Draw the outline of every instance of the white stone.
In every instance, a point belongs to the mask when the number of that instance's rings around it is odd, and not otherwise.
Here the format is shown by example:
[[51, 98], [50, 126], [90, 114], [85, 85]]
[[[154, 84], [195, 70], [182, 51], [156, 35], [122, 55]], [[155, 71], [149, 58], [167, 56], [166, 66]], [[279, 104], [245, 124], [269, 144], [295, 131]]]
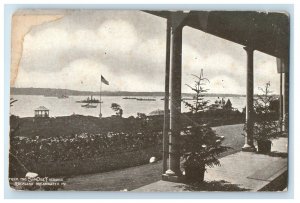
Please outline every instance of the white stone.
[[38, 177], [38, 174], [37, 173], [29, 172], [27, 173], [26, 173], [25, 177], [28, 178], [34, 178]]
[[155, 163], [157, 161], [156, 157], [151, 157], [149, 161], [149, 163]]

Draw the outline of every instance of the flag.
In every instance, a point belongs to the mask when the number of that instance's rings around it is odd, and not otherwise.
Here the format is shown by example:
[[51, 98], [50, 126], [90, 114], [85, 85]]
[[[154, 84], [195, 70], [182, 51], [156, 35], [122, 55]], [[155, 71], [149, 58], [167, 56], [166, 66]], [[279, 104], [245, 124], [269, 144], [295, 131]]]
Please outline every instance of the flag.
[[109, 85], [109, 83], [101, 74], [101, 82], [107, 85]]

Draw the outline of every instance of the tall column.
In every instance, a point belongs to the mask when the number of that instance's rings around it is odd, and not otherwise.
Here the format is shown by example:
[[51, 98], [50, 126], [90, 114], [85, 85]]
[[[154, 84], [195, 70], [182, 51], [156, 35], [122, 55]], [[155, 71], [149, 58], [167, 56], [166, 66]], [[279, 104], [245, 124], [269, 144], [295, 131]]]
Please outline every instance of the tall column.
[[253, 126], [254, 122], [253, 115], [254, 117], [253, 110], [253, 55], [254, 49], [250, 47], [243, 47], [246, 51], [247, 55], [247, 74], [246, 89], [247, 87], [246, 96], [246, 131], [245, 144], [242, 149], [244, 151], [256, 151], [256, 150], [253, 143]]
[[181, 121], [180, 123], [181, 111], [181, 88], [182, 66], [182, 26], [177, 26], [175, 29], [172, 25], [171, 30], [171, 34], [170, 38], [171, 46], [170, 51], [171, 59], [170, 63], [171, 71], [171, 76], [170, 80], [171, 82], [170, 87], [171, 85], [170, 120], [170, 125], [169, 150], [169, 167], [165, 174], [168, 176], [173, 176], [175, 181], [179, 181], [175, 179], [181, 176], [180, 165], [180, 160], [179, 138], [181, 126], [180, 128]]
[[284, 74], [284, 82], [283, 86], [284, 84], [283, 105], [283, 113], [284, 121], [283, 130], [287, 131], [288, 129], [288, 121], [289, 105], [289, 73], [287, 70]]
[[281, 72], [279, 73], [280, 77], [280, 87], [279, 102], [279, 119], [280, 127], [280, 131], [282, 131], [282, 122], [284, 117], [283, 116], [283, 99], [282, 92], [283, 86], [282, 77], [283, 73]]
[[169, 133], [170, 119], [169, 100], [169, 86], [170, 66], [170, 34], [171, 36], [170, 27], [170, 19], [167, 19], [166, 39], [166, 52], [165, 81], [165, 89], [164, 108], [164, 117], [163, 136], [163, 174], [165, 173], [167, 169], [168, 150], [168, 146], [169, 138], [168, 140]]

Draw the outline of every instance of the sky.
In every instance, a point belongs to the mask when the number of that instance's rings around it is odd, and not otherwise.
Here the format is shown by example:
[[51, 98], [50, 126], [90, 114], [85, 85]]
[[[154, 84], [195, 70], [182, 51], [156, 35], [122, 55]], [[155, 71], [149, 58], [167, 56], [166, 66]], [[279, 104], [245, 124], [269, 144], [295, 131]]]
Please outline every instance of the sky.
[[[156, 16], [139, 11], [68, 10], [63, 12], [63, 17], [57, 20], [43, 23], [32, 27], [25, 35], [22, 46], [22, 55], [19, 65], [19, 70], [14, 87], [23, 87], [63, 88], [76, 90], [93, 91], [99, 91], [101, 74], [110, 82], [110, 86], [103, 86], [103, 90], [110, 91], [164, 91], [166, 36], [166, 20]], [[183, 32], [182, 65], [182, 92], [192, 92], [185, 84], [193, 85], [194, 79], [191, 74], [199, 75], [202, 68], [204, 75], [210, 82], [207, 86], [209, 93], [223, 93], [246, 94], [246, 53], [242, 46], [234, 43], [189, 27], [184, 27]], [[276, 58], [260, 52], [254, 51], [254, 92], [258, 93], [258, 87], [262, 87], [267, 82], [271, 81], [271, 89], [275, 93], [279, 93], [279, 77], [276, 66]]]

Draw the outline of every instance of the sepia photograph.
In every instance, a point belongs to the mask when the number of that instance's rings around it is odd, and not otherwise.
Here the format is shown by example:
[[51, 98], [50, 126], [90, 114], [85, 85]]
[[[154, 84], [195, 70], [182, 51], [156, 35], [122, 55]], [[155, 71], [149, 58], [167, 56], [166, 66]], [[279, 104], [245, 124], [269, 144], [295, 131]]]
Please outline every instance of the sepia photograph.
[[289, 116], [290, 14], [282, 10], [114, 10], [88, 9], [19, 9], [11, 17], [11, 44], [9, 134], [9, 182], [11, 189], [19, 191], [87, 191], [147, 192], [287, 192], [289, 171]]

